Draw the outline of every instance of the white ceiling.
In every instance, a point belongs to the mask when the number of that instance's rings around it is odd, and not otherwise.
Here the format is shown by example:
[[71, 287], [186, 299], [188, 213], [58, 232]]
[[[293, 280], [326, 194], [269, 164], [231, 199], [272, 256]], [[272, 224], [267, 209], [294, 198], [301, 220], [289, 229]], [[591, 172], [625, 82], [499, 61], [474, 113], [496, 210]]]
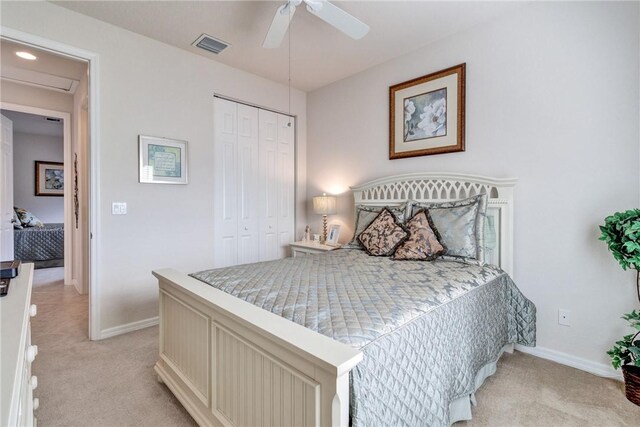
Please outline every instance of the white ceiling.
[[[292, 86], [305, 91], [313, 90], [424, 46], [438, 39], [461, 31], [521, 6], [525, 2], [475, 1], [466, 2], [426, 1], [333, 1], [337, 5], [372, 27], [369, 34], [359, 41], [353, 40], [306, 11], [305, 7], [298, 7], [291, 24]], [[146, 36], [249, 72], [286, 84], [288, 79], [288, 35], [279, 49], [263, 49], [261, 45], [276, 10], [283, 1], [53, 1], [64, 7]], [[232, 44], [218, 56], [190, 45], [203, 32]]]
[[25, 133], [29, 134], [50, 136], [63, 137], [63, 121], [57, 122], [47, 121], [45, 116], [36, 115], [27, 113], [5, 110], [0, 110], [1, 114], [13, 121], [13, 129], [14, 133]]

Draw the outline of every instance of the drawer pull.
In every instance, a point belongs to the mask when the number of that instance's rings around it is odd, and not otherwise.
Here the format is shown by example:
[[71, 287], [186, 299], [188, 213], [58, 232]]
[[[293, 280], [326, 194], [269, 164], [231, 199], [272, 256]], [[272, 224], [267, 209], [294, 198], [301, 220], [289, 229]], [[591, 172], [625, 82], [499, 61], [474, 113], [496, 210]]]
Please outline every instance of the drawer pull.
[[37, 389], [38, 385], [38, 380], [37, 376], [32, 376], [30, 381], [32, 390], [33, 390]]
[[34, 398], [33, 401], [33, 410], [37, 410], [39, 407], [39, 400], [38, 398]]
[[31, 304], [29, 309], [29, 313], [30, 317], [35, 317], [37, 314], [37, 306], [35, 304]]
[[38, 349], [37, 345], [32, 345], [28, 347], [27, 352], [27, 359], [29, 363], [33, 362], [38, 353]]

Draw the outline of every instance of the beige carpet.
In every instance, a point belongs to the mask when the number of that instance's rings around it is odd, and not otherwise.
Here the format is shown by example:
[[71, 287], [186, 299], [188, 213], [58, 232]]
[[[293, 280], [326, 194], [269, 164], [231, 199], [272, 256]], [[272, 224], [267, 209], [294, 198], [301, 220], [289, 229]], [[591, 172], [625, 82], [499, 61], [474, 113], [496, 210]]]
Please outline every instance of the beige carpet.
[[[188, 414], [165, 386], [157, 382], [152, 368], [157, 356], [158, 328], [154, 327], [97, 342], [88, 341], [87, 297], [78, 295], [73, 287], [65, 287], [62, 283], [62, 269], [41, 269], [35, 272], [33, 300], [38, 306], [38, 316], [32, 321], [32, 336], [40, 351], [33, 368], [40, 381], [36, 394], [41, 403], [36, 415], [40, 426], [163, 426], [196, 425]], [[640, 408], [625, 400], [621, 383], [597, 377], [584, 372], [516, 352], [501, 359], [497, 374], [489, 378], [477, 394], [478, 406], [473, 408], [473, 421], [456, 423], [456, 427], [465, 426], [640, 426]]]

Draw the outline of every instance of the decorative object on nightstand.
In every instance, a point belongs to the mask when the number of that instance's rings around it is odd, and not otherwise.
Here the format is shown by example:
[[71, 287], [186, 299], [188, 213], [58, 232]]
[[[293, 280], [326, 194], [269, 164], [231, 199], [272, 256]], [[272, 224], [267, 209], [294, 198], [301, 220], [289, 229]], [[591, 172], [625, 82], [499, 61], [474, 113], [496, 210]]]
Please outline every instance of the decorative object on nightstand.
[[329, 246], [337, 246], [340, 232], [341, 226], [337, 224], [332, 224], [329, 226], [329, 230], [325, 244]]
[[[631, 268], [636, 270], [636, 286], [637, 296], [640, 303], [640, 209], [634, 209], [624, 212], [617, 212], [605, 219], [605, 224], [599, 227], [602, 234], [600, 239], [606, 243], [610, 251], [623, 269]], [[631, 332], [615, 343], [614, 347], [606, 353], [611, 357], [613, 368], [622, 368], [625, 384], [625, 391], [627, 399], [640, 407], [640, 310], [634, 310], [621, 317], [628, 322]]]
[[290, 243], [292, 254], [294, 258], [298, 256], [304, 256], [312, 254], [317, 254], [326, 252], [334, 250], [339, 248], [339, 246], [331, 246], [312, 241], [300, 241], [298, 242]]
[[337, 200], [336, 196], [329, 196], [325, 193], [321, 196], [317, 196], [313, 197], [313, 207], [314, 213], [322, 215], [323, 219], [323, 232], [321, 242], [322, 243], [326, 242], [327, 238], [327, 216], [336, 213]]

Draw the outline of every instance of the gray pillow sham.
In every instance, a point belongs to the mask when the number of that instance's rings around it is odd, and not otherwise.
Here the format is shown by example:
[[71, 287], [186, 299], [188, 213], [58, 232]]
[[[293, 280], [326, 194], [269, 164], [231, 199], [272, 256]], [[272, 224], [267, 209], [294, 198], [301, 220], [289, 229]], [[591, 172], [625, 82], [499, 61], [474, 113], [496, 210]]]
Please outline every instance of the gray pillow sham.
[[434, 224], [440, 234], [442, 243], [448, 248], [444, 256], [476, 260], [480, 263], [484, 263], [484, 227], [487, 205], [487, 196], [483, 194], [461, 200], [448, 202], [411, 202], [411, 210], [412, 214], [423, 208], [427, 208]]
[[355, 227], [355, 232], [351, 241], [342, 247], [344, 248], [359, 249], [364, 249], [358, 238], [361, 233], [371, 224], [382, 211], [386, 208], [394, 215], [400, 224], [404, 223], [407, 217], [407, 211], [410, 206], [407, 202], [401, 205], [395, 206], [366, 206], [356, 204]]

